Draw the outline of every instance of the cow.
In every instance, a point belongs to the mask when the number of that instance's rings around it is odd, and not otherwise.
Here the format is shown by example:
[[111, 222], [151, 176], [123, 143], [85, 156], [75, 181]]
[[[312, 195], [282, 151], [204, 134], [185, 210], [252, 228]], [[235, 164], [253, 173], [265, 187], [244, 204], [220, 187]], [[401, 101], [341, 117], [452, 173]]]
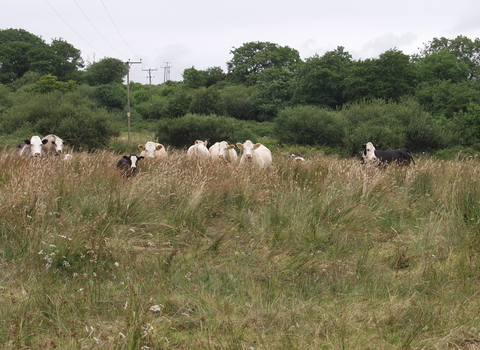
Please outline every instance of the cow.
[[299, 153], [295, 154], [291, 154], [290, 156], [290, 159], [294, 161], [305, 161], [304, 157]]
[[45, 139], [48, 143], [44, 143], [42, 146], [43, 151], [49, 156], [59, 156], [63, 151], [63, 140], [59, 137], [53, 134], [49, 134], [42, 139], [42, 143]]
[[259, 168], [268, 167], [272, 162], [272, 155], [270, 150], [266, 147], [260, 143], [253, 144], [253, 141], [248, 140], [243, 143], [236, 143], [237, 146], [242, 152], [240, 159], [240, 164], [242, 164], [250, 162], [255, 165], [261, 167]]
[[237, 153], [235, 150], [235, 146], [234, 145], [230, 145], [225, 141], [220, 141], [222, 142], [217, 142], [209, 148], [209, 152], [212, 159], [217, 160], [225, 161], [232, 164], [236, 163], [238, 158]]
[[187, 151], [187, 157], [192, 158], [210, 158], [210, 154], [208, 148], [206, 147], [208, 142], [209, 141], [206, 141], [196, 140], [194, 145], [190, 146], [188, 150]]
[[363, 145], [362, 156], [362, 163], [376, 163], [381, 166], [387, 166], [389, 163], [394, 162], [398, 165], [409, 165], [412, 161], [414, 165], [415, 163], [412, 153], [406, 148], [391, 150], [384, 151], [380, 150], [376, 150], [375, 146], [370, 142]]
[[149, 141], [142, 145], [138, 145], [138, 147], [141, 151], [140, 156], [141, 156], [145, 158], [164, 159], [168, 158], [168, 155], [166, 151], [164, 146], [162, 144], [150, 141]]
[[48, 142], [47, 140], [41, 140], [39, 136], [32, 136], [30, 140], [26, 140], [21, 144], [17, 148], [17, 154], [20, 156], [30, 158], [30, 157], [44, 159], [48, 157], [47, 153], [43, 152], [42, 146]]
[[140, 160], [144, 159], [144, 157], [142, 156], [138, 156], [134, 154], [130, 154], [132, 155], [126, 155], [121, 158], [118, 162], [117, 165], [117, 169], [121, 171], [122, 172], [122, 176], [126, 177], [130, 177], [135, 175], [137, 171], [137, 165]]

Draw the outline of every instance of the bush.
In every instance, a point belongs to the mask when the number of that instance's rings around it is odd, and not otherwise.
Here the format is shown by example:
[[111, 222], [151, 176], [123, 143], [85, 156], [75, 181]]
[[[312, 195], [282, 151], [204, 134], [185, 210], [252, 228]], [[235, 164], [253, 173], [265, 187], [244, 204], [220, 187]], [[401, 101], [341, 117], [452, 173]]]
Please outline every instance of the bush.
[[241, 140], [242, 142], [248, 139], [254, 139], [253, 133], [242, 123], [232, 118], [226, 117], [220, 117], [215, 115], [205, 116], [190, 114], [185, 115], [187, 116], [171, 120], [160, 120], [157, 131], [155, 136], [159, 142], [181, 148], [192, 145], [197, 139], [204, 140], [208, 140], [210, 144], [224, 140], [230, 143], [234, 143]]
[[301, 145], [319, 145], [331, 147], [335, 147], [342, 146], [342, 139], [343, 139], [347, 122], [343, 116], [336, 112], [313, 106], [297, 106], [299, 107], [287, 108], [280, 111], [278, 116], [274, 122], [274, 134], [278, 139], [280, 143], [289, 143]]
[[223, 108], [227, 116], [237, 119], [244, 120], [256, 120], [257, 118], [258, 112], [252, 100], [252, 96], [257, 90], [253, 87], [247, 87], [239, 85], [237, 86], [230, 86], [221, 91], [221, 96], [223, 103]]
[[106, 107], [109, 111], [116, 110], [121, 110], [125, 107], [127, 100], [126, 92], [124, 88], [119, 84], [111, 84], [107, 85], [101, 85], [96, 87], [94, 91], [94, 98], [98, 103], [99, 107]]

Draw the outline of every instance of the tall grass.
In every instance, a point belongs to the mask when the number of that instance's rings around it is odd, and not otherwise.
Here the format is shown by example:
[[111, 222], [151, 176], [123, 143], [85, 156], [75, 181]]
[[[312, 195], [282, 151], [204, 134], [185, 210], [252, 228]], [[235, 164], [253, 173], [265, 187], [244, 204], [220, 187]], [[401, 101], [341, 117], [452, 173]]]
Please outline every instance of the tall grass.
[[111, 152], [77, 153], [69, 162], [56, 159], [41, 162], [19, 159], [7, 151], [0, 152], [0, 295], [0, 347], [6, 349], [410, 349], [480, 349], [479, 298], [480, 163], [474, 159], [439, 161], [425, 157], [417, 160], [417, 166], [383, 169], [361, 166], [358, 161], [319, 155], [297, 164], [277, 155], [271, 168], [261, 169], [201, 161], [188, 161], [182, 152], [172, 151], [167, 162], [141, 161], [138, 176], [125, 180], [114, 169], [119, 156]]

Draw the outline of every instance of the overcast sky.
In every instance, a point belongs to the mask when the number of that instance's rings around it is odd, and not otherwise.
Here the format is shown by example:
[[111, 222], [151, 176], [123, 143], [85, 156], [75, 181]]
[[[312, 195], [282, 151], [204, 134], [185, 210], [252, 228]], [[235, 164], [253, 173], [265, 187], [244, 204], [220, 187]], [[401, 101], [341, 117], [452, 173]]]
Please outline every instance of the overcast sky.
[[154, 69], [152, 83], [159, 84], [164, 81], [165, 66], [170, 66], [170, 80], [181, 81], [184, 69], [194, 67], [201, 70], [217, 66], [227, 71], [226, 62], [232, 59], [231, 50], [251, 41], [271, 42], [298, 50], [302, 59], [334, 50], [338, 46], [342, 46], [356, 59], [375, 58], [387, 50], [396, 48], [407, 54], [418, 53], [421, 46], [435, 38], [445, 37], [453, 40], [460, 34], [472, 39], [480, 37], [480, 0], [336, 0], [332, 1], [318, 0], [245, 0], [241, 1], [219, 0], [128, 1], [119, 0], [4, 0], [0, 13], [0, 29], [23, 29], [42, 38], [50, 45], [52, 38], [61, 38], [81, 50], [83, 59], [90, 62], [109, 57], [136, 62], [141, 60], [142, 64], [132, 64], [131, 81], [148, 84], [148, 69]]

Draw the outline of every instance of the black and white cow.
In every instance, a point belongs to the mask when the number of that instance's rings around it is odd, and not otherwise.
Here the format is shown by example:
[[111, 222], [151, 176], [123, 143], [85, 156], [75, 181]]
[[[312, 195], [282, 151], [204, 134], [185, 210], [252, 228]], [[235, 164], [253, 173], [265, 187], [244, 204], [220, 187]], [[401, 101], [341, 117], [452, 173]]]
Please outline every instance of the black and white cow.
[[30, 158], [37, 158], [44, 159], [48, 157], [46, 153], [43, 151], [42, 146], [48, 142], [47, 140], [41, 140], [39, 136], [32, 136], [31, 139], [25, 141], [17, 147], [17, 154], [20, 156]]
[[128, 156], [127, 155], [123, 156], [118, 162], [117, 165], [117, 169], [121, 170], [122, 174], [122, 176], [127, 177], [133, 176], [136, 175], [138, 162], [145, 158], [142, 156], [138, 156], [134, 154], [132, 154]]
[[381, 150], [376, 150], [375, 146], [370, 142], [363, 145], [362, 158], [362, 163], [376, 163], [382, 166], [385, 166], [389, 163], [394, 162], [398, 165], [409, 165], [412, 161], [414, 165], [415, 163], [412, 153], [408, 149], [404, 148], [400, 149], [383, 151]]

